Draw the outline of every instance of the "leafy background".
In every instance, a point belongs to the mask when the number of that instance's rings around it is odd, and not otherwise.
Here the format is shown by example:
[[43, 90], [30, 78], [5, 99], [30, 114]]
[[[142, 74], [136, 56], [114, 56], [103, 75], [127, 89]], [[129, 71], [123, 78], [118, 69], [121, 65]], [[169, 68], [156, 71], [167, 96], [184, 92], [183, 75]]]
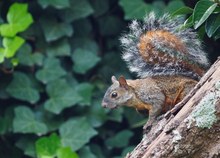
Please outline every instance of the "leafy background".
[[[204, 42], [204, 47], [209, 55], [210, 61], [214, 62], [219, 53], [220, 47], [219, 39], [220, 35], [220, 9], [218, 0], [213, 1], [205, 0], [196, 1], [188, 0], [153, 0], [149, 1], [137, 0], [34, 0], [24, 1], [2, 0], [0, 4], [0, 30], [1, 34], [0, 41], [1, 45], [0, 50], [0, 123], [0, 155], [11, 158], [31, 157], [64, 158], [102, 158], [111, 157], [115, 158], [122, 157], [140, 141], [142, 136], [142, 126], [148, 117], [139, 114], [132, 109], [122, 108], [115, 110], [109, 110], [101, 108], [101, 100], [106, 89], [110, 84], [110, 77], [114, 75], [118, 76], [122, 74], [129, 78], [136, 78], [127, 69], [125, 64], [120, 58], [120, 44], [118, 39], [122, 33], [126, 32], [128, 23], [134, 18], [142, 21], [144, 14], [153, 10], [160, 15], [169, 12], [174, 16], [182, 14], [187, 18], [183, 27], [192, 27], [198, 31], [200, 37]], [[10, 7], [18, 2], [26, 5], [23, 12], [21, 6], [10, 12]], [[16, 37], [23, 38], [22, 42], [14, 41]]]

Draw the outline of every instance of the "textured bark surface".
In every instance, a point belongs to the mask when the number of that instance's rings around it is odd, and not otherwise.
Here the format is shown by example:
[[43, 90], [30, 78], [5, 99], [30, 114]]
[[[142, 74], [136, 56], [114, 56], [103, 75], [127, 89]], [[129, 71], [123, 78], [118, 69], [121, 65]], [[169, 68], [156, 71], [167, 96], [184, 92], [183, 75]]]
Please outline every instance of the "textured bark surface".
[[220, 158], [220, 59], [218, 59], [200, 81], [187, 97], [180, 103], [175, 106], [175, 108], [170, 111], [166, 114], [159, 120], [155, 121], [152, 127], [143, 137], [141, 141], [132, 152], [127, 154], [125, 158], [194, 158]]

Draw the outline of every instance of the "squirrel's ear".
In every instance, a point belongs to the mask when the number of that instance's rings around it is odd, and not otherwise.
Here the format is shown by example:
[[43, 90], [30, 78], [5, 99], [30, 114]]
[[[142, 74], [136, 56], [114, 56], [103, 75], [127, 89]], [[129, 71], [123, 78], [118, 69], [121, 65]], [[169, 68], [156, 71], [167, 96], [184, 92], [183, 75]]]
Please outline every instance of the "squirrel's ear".
[[120, 86], [126, 89], [128, 89], [128, 85], [125, 78], [123, 77], [125, 76], [120, 76], [119, 78], [119, 82]]
[[112, 83], [118, 82], [117, 81], [117, 80], [115, 76], [113, 76], [111, 77]]

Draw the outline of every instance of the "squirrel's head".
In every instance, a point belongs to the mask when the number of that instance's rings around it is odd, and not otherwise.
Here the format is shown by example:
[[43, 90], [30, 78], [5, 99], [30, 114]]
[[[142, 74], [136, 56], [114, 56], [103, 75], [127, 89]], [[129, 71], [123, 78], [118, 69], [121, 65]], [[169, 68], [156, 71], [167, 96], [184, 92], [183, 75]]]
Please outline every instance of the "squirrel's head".
[[122, 105], [125, 105], [131, 99], [133, 95], [132, 93], [132, 89], [127, 83], [126, 79], [122, 76], [117, 80], [114, 75], [111, 79], [112, 80], [112, 84], [107, 90], [104, 96], [102, 103], [102, 107], [107, 108], [108, 108], [112, 109]]

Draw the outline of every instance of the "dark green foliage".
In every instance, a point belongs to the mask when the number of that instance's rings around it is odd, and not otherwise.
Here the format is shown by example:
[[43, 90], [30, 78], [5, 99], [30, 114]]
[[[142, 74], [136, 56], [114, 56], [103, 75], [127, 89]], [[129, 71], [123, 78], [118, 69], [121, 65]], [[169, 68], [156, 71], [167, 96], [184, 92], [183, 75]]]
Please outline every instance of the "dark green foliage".
[[[172, 0], [168, 1], [156, 0], [149, 2], [142, 0], [35, 0], [30, 1], [2, 0], [0, 4], [0, 30], [1, 34], [0, 41], [0, 61], [1, 65], [0, 78], [0, 155], [4, 155], [4, 158], [38, 157], [59, 158], [112, 158], [121, 157], [133, 149], [142, 137], [142, 126], [148, 117], [137, 113], [134, 109], [120, 108], [115, 110], [103, 109], [100, 104], [106, 88], [110, 85], [110, 79], [112, 75], [124, 75], [128, 78], [132, 78], [120, 56], [121, 50], [118, 38], [126, 31], [129, 20], [134, 18], [142, 20], [146, 12], [154, 11], [161, 15], [168, 11], [174, 15], [185, 14], [190, 16], [185, 23], [185, 27], [193, 26], [203, 32], [205, 31], [209, 38], [220, 39], [220, 14], [219, 4], [206, 0], [198, 1], [195, 7], [187, 4], [180, 0]], [[206, 45], [211, 55], [213, 49], [219, 50], [218, 45], [209, 39], [213, 43]], [[15, 3], [15, 8], [9, 9]]]
[[14, 72], [12, 81], [11, 81], [6, 90], [9, 95], [17, 99], [24, 100], [22, 101], [27, 101], [33, 104], [34, 103], [35, 103], [40, 99], [39, 96], [39, 92], [31, 85], [33, 84], [31, 80], [26, 74], [19, 72]]
[[[191, 8], [187, 7], [180, 8], [180, 9], [173, 13], [173, 15], [180, 15], [187, 14], [191, 14], [187, 20], [185, 22], [185, 27], [189, 27], [193, 26], [196, 30], [197, 29], [200, 27], [201, 30], [199, 32], [201, 33], [205, 31], [209, 38], [213, 37], [216, 40], [220, 38], [220, 28], [219, 30], [220, 22], [220, 3], [218, 0], [214, 1], [216, 0], [207, 1], [209, 0], [201, 0], [197, 2], [193, 10]], [[200, 34], [201, 37], [204, 34]]]
[[34, 112], [28, 107], [21, 105], [14, 109], [15, 116], [13, 122], [13, 132], [16, 133], [34, 133], [38, 135], [46, 134], [47, 130], [47, 126], [43, 123], [37, 120]]

